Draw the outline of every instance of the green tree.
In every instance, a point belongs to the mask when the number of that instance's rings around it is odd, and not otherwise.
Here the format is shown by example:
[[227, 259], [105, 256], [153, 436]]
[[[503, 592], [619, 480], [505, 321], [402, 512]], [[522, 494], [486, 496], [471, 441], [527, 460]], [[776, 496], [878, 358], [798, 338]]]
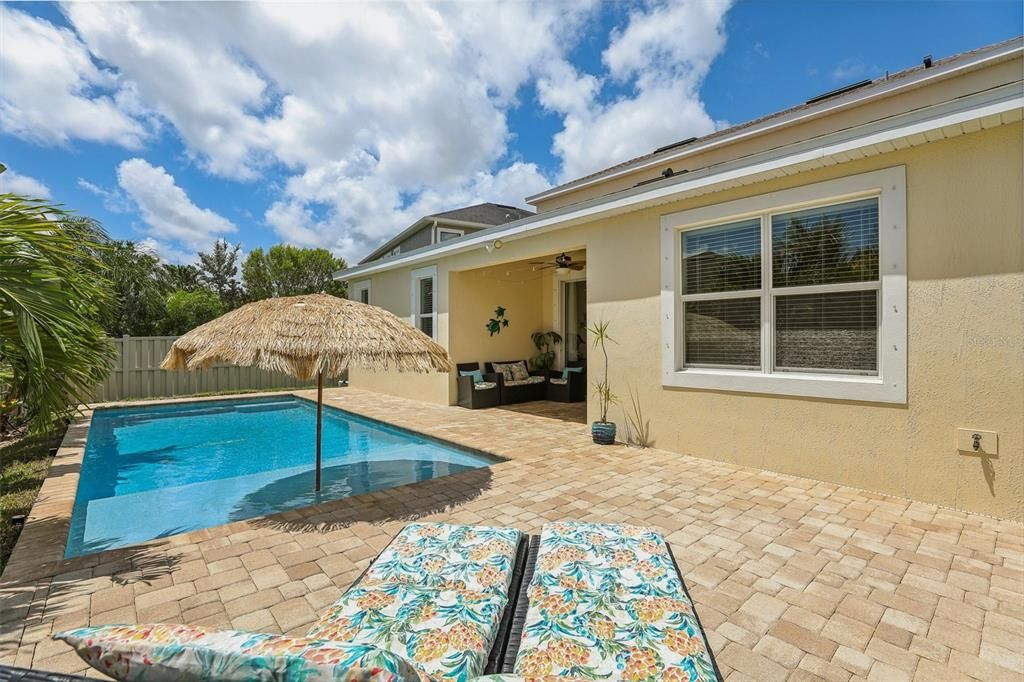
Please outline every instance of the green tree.
[[290, 245], [279, 244], [265, 251], [261, 247], [251, 251], [242, 266], [242, 281], [249, 300], [260, 300], [266, 298], [323, 292], [342, 297], [347, 294], [347, 286], [332, 279], [335, 272], [346, 267], [344, 259], [335, 257], [326, 249], [301, 248]]
[[106, 249], [106, 237], [101, 227], [93, 221], [74, 218], [62, 209], [42, 201], [11, 194], [0, 194], [0, 417], [6, 430], [15, 418], [29, 418], [32, 431], [41, 432], [50, 429], [55, 419], [69, 414], [76, 403], [87, 400], [93, 387], [109, 373], [113, 352], [98, 321], [100, 312], [112, 296], [97, 255]]
[[196, 265], [188, 264], [169, 264], [165, 263], [161, 265], [160, 279], [166, 291], [194, 291], [203, 288], [200, 270]]
[[98, 255], [113, 289], [114, 297], [101, 311], [101, 324], [110, 336], [128, 335], [139, 336], [155, 335], [159, 332], [166, 314], [165, 299], [167, 289], [163, 279], [163, 273], [159, 259], [156, 255], [140, 248], [132, 241], [114, 241]]
[[210, 252], [198, 252], [200, 262], [199, 267], [201, 281], [215, 292], [226, 309], [232, 309], [240, 303], [242, 298], [242, 292], [238, 279], [238, 263], [241, 244], [230, 245], [225, 239], [218, 239]]
[[166, 317], [164, 329], [165, 333], [172, 335], [184, 334], [194, 328], [217, 317], [224, 312], [224, 308], [219, 298], [213, 291], [206, 289], [198, 289], [191, 291], [178, 290], [171, 293], [166, 300]]

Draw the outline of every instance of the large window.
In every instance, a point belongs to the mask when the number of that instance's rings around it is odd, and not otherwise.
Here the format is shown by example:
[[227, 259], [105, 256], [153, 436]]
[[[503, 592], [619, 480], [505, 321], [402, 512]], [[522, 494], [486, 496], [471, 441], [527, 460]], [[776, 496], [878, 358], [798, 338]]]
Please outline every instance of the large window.
[[412, 317], [413, 325], [432, 338], [436, 340], [436, 325], [437, 317], [435, 301], [436, 277], [436, 267], [432, 266], [413, 271], [412, 276]]
[[664, 267], [663, 304], [666, 312], [664, 378], [666, 385], [901, 402], [905, 400], [906, 349], [905, 196], [903, 169], [898, 167], [663, 217], [663, 250], [674, 252]]

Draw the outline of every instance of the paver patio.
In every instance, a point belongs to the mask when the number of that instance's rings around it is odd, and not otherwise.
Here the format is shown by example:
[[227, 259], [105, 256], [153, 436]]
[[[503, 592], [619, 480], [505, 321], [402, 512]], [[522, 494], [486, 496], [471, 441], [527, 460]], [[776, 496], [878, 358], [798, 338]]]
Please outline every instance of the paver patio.
[[634, 523], [659, 528], [671, 542], [724, 675], [729, 680], [1017, 680], [1024, 679], [1024, 529], [1022, 525], [869, 492], [650, 449], [594, 446], [586, 426], [508, 410], [471, 410], [430, 405], [348, 389], [328, 391], [328, 402], [375, 418], [506, 457], [510, 460], [492, 467], [170, 538], [130, 551], [115, 551], [17, 573], [0, 585], [0, 663], [82, 673], [86, 666], [64, 644], [49, 640], [53, 631], [86, 624], [169, 621], [275, 632], [304, 633], [319, 612], [336, 599], [405, 522], [417, 518], [511, 525], [536, 533], [547, 520], [566, 518]]

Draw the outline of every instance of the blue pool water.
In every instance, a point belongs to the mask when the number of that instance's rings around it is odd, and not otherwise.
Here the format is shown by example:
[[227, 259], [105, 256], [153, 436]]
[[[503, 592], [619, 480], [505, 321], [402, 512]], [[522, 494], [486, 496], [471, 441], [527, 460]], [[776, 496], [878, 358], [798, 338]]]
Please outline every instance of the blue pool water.
[[497, 459], [325, 406], [323, 424], [323, 476], [321, 493], [314, 493], [315, 438], [315, 404], [295, 397], [224, 400], [97, 410], [92, 417], [65, 555], [71, 557], [386, 488], [492, 465]]

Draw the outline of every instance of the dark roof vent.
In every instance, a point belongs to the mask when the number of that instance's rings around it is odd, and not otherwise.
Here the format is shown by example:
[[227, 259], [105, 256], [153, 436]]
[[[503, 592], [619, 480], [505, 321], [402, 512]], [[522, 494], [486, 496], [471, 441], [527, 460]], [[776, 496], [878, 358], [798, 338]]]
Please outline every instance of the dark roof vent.
[[669, 144], [655, 149], [653, 153], [655, 154], [672, 149], [690, 144], [698, 139], [697, 137], [691, 137], [686, 139]]
[[925, 68], [930, 68], [933, 64], [932, 56], [933, 55], [929, 54], [924, 57], [922, 62], [924, 67]]
[[633, 187], [638, 187], [661, 181], [675, 176], [684, 174], [688, 172], [687, 170], [675, 171], [670, 168], [666, 168], [658, 177], [650, 178], [635, 183]]
[[824, 93], [807, 100], [805, 104], [811, 104], [839, 95], [852, 91], [871, 84], [873, 81], [869, 79], [867, 79]]

